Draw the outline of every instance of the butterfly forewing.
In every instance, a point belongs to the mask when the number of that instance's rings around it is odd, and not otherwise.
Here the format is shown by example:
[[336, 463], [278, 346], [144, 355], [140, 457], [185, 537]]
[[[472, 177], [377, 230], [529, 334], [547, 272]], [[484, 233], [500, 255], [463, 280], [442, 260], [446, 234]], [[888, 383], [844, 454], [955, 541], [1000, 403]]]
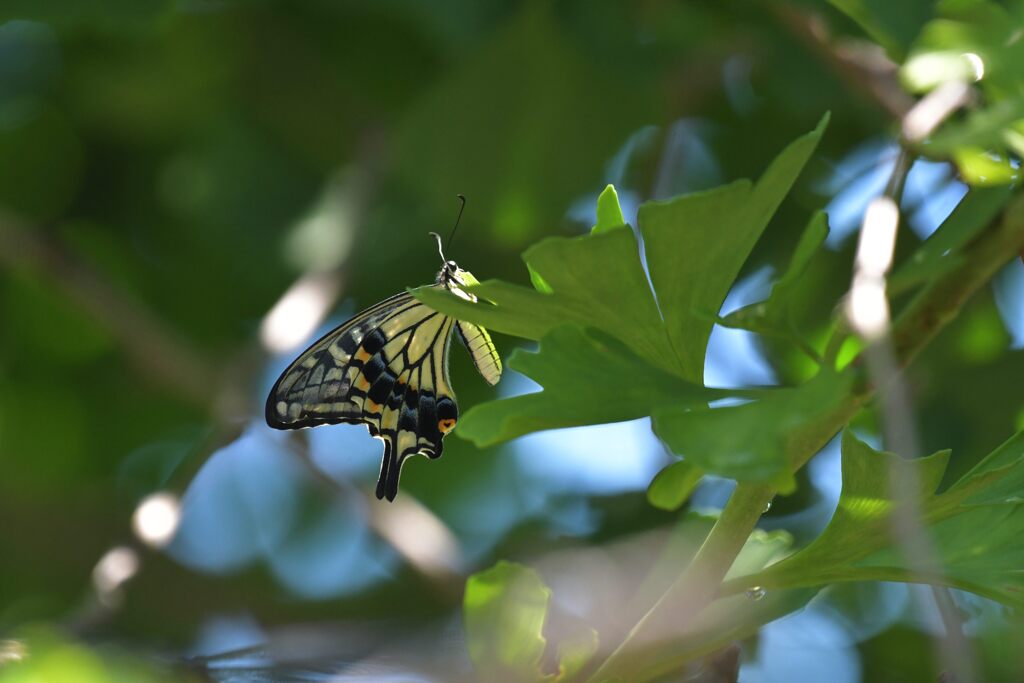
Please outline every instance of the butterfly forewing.
[[380, 324], [391, 316], [398, 315], [415, 303], [405, 292], [366, 310], [321, 338], [299, 356], [282, 374], [269, 395], [266, 408], [266, 418], [269, 425], [281, 429], [289, 429], [342, 422], [355, 421], [361, 412], [360, 391], [351, 391], [361, 375], [365, 361], [382, 340], [380, 335], [372, 334]]
[[269, 425], [279, 429], [293, 429], [324, 424], [347, 423], [366, 424], [371, 434], [385, 441], [385, 449], [377, 491], [378, 498], [395, 498], [402, 464], [409, 455], [423, 454], [434, 459], [442, 454], [442, 438], [457, 421], [457, 409], [447, 374], [447, 350], [455, 321], [420, 304], [407, 293], [401, 293], [363, 312], [317, 341], [287, 368], [268, 396], [266, 415]]

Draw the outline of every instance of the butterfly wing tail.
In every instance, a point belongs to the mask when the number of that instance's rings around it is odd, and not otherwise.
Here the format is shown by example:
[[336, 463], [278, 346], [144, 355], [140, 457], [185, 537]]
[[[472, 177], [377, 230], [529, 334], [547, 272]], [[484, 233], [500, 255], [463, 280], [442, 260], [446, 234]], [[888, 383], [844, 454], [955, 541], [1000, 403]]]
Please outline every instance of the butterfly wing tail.
[[386, 498], [389, 502], [393, 502], [398, 493], [399, 477], [401, 468], [396, 451], [390, 439], [384, 439], [385, 451], [382, 460], [380, 473], [376, 489], [376, 496], [378, 500]]

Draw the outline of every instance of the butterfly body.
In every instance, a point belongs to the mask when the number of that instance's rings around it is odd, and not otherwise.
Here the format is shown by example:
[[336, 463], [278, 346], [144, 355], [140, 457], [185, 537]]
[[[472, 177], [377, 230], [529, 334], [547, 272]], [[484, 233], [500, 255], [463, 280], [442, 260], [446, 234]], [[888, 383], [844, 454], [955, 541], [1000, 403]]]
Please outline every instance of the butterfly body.
[[[407, 292], [401, 292], [360, 313], [310, 346], [284, 371], [269, 394], [266, 405], [266, 422], [276, 429], [294, 429], [339, 423], [366, 424], [371, 435], [384, 441], [384, 451], [376, 495], [392, 501], [397, 494], [400, 471], [406, 458], [419, 453], [435, 460], [442, 455], [443, 437], [455, 427], [458, 419], [458, 408], [448, 375], [448, 354], [453, 333], [458, 334], [471, 354], [474, 364], [488, 383], [496, 384], [501, 374], [501, 361], [485, 329], [436, 312], [424, 305]], [[463, 288], [476, 282], [474, 276], [446, 259], [433, 287], [441, 288], [475, 301], [475, 297]]]

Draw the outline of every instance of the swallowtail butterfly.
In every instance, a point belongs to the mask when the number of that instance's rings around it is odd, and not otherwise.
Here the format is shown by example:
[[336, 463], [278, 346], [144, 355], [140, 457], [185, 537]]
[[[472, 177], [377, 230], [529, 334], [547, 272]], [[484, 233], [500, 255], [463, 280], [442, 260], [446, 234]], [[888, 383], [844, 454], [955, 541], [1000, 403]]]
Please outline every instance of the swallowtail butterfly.
[[[484, 328], [441, 314], [420, 303], [408, 292], [399, 293], [371, 307], [322, 337], [295, 359], [275, 383], [266, 401], [266, 422], [275, 429], [294, 429], [339, 423], [366, 424], [371, 435], [384, 441], [384, 452], [375, 495], [392, 501], [397, 496], [401, 468], [407, 457], [420, 453], [434, 460], [442, 455], [443, 437], [456, 426], [458, 408], [448, 374], [448, 353], [453, 331], [467, 347], [477, 370], [489, 384], [497, 384], [503, 367], [489, 334]], [[477, 299], [464, 288], [478, 282], [470, 273], [444, 257], [439, 235], [431, 233], [437, 239], [443, 265], [433, 286], [472, 301]]]

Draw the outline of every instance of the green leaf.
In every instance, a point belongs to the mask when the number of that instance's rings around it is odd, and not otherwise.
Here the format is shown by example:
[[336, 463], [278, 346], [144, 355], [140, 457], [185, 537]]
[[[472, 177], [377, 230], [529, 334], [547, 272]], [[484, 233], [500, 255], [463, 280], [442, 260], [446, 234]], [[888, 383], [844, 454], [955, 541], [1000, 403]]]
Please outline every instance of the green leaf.
[[945, 125], [939, 132], [932, 136], [924, 147], [926, 153], [938, 155], [949, 155], [964, 147], [1005, 148], [1007, 143], [1006, 134], [1009, 129], [1024, 118], [1024, 95], [996, 102], [990, 107], [972, 112], [962, 121]]
[[649, 415], [661, 405], [702, 406], [709, 401], [738, 393], [725, 390], [709, 389], [687, 382], [645, 363], [615, 338], [596, 330], [586, 330], [571, 324], [555, 328], [543, 338], [536, 354], [518, 348], [509, 359], [508, 366], [530, 377], [543, 386], [543, 391], [473, 406], [460, 420], [457, 433], [481, 446], [542, 430], [629, 420]]
[[979, 505], [1024, 502], [1024, 432], [1019, 432], [986, 457], [960, 480], [952, 490], [979, 489], [963, 502], [969, 505]]
[[546, 618], [550, 591], [535, 571], [519, 564], [502, 561], [491, 568], [473, 575], [467, 580], [463, 605], [467, 647], [471, 659], [482, 680], [509, 681], [540, 681], [543, 677], [540, 666], [547, 643], [541, 632]]
[[[642, 206], [639, 221], [645, 241], [650, 276], [657, 293], [657, 302], [640, 258], [639, 245], [628, 226], [608, 227], [579, 238], [547, 238], [525, 252], [524, 259], [531, 270], [552, 291], [545, 293], [491, 279], [471, 289], [473, 293], [494, 305], [472, 302], [433, 288], [409, 290], [421, 301], [439, 311], [500, 332], [537, 340], [552, 328], [567, 322], [598, 329], [623, 341], [631, 350], [654, 366], [698, 384], [702, 380], [704, 354], [713, 323], [704, 312], [717, 311], [751, 249], [816, 146], [829, 117], [825, 116], [814, 131], [793, 142], [778, 156], [755, 186], [744, 180], [715, 190]], [[606, 188], [603, 215], [611, 214], [611, 196]]]
[[764, 301], [743, 307], [718, 320], [723, 326], [791, 339], [803, 348], [812, 348], [799, 334], [793, 321], [792, 308], [793, 298], [798, 295], [800, 279], [806, 271], [815, 255], [819, 252], [829, 233], [827, 214], [819, 212], [813, 216], [802, 234], [787, 270], [774, 284], [768, 298]]
[[808, 268], [813, 258], [820, 250], [829, 235], [829, 230], [827, 214], [822, 210], [813, 215], [801, 236], [787, 270], [777, 282], [772, 291], [781, 289], [780, 294], [788, 295]]
[[663, 370], [679, 375], [679, 364], [668, 338], [641, 262], [638, 247], [632, 231], [627, 227], [618, 227], [596, 234], [573, 238], [547, 238], [526, 251], [523, 258], [551, 289], [549, 294], [491, 279], [471, 289], [474, 294], [495, 304], [476, 304], [433, 288], [422, 288], [411, 290], [417, 298], [433, 308], [496, 331], [532, 339], [539, 339], [554, 327], [569, 322], [601, 330], [622, 340], [636, 353]]
[[[1019, 570], [1024, 560], [1024, 547], [1018, 542], [1024, 530], [1024, 508], [1021, 494], [1024, 483], [1024, 433], [1018, 433], [942, 494], [935, 493], [947, 466], [948, 451], [927, 457], [908, 461], [893, 454], [875, 451], [848, 432], [843, 435], [843, 489], [835, 515], [823, 534], [808, 547], [765, 570], [727, 583], [726, 590], [732, 593], [750, 585], [762, 585], [771, 589], [816, 586], [843, 581], [878, 580], [935, 583], [963, 589], [1019, 608], [1024, 606], [1024, 577]], [[918, 575], [895, 531], [899, 528], [907, 528], [907, 515], [925, 534], [926, 546], [938, 564], [926, 575]], [[915, 501], [908, 484], [917, 495]]]
[[535, 271], [532, 267], [528, 266], [528, 270], [530, 277], [531, 283], [534, 287], [536, 291], [546, 294], [552, 293], [553, 291], [549, 284], [545, 281], [541, 275]]
[[97, 648], [70, 640], [67, 635], [43, 626], [32, 626], [14, 639], [0, 640], [0, 683], [38, 683], [56, 681], [73, 681], [77, 683], [123, 683], [128, 680], [137, 683], [186, 683], [199, 680], [172, 669], [163, 667], [151, 659], [147, 660], [110, 647]]
[[673, 511], [681, 507], [688, 499], [703, 476], [703, 472], [691, 463], [685, 460], [670, 464], [659, 472], [651, 483], [647, 491], [647, 498], [651, 505], [662, 510]]
[[1024, 145], [1024, 98], [1021, 94], [1021, 84], [1024, 80], [1024, 44], [1018, 39], [1024, 27], [1020, 15], [992, 2], [977, 1], [966, 4], [946, 3], [943, 8], [944, 17], [930, 22], [923, 30], [901, 72], [901, 78], [909, 89], [921, 92], [930, 90], [946, 82], [976, 82], [985, 97], [965, 117], [948, 121], [921, 146], [925, 154], [954, 159], [964, 181], [975, 186], [1005, 185], [1016, 181], [1020, 177], [1009, 158], [1011, 151], [1019, 155]]
[[559, 664], [559, 672], [552, 678], [557, 683], [569, 680], [583, 669], [597, 651], [599, 644], [598, 632], [591, 628], [585, 628], [583, 631], [562, 641], [557, 648], [557, 653]]
[[684, 410], [672, 405], [660, 407], [653, 414], [654, 431], [671, 449], [705, 472], [744, 481], [770, 481], [785, 491], [793, 489], [790, 456], [793, 441], [803, 428], [812, 424], [837, 406], [845, 396], [849, 381], [848, 377], [823, 370], [814, 378], [800, 387], [765, 391], [759, 399], [739, 405], [699, 410]]
[[958, 266], [961, 261], [959, 251], [982, 229], [991, 222], [1008, 201], [1012, 193], [1010, 188], [1004, 186], [991, 188], [972, 188], [943, 223], [916, 251], [913, 256], [905, 261], [890, 278], [888, 284], [891, 293], [898, 294], [918, 284], [929, 280]]
[[664, 202], [647, 202], [640, 207], [638, 221], [644, 240], [650, 274], [673, 346], [681, 359], [685, 378], [698, 383], [702, 378], [706, 348], [714, 322], [706, 312], [717, 313], [745, 261], [780, 203], [790, 189], [820, 140], [829, 118], [826, 114], [815, 129], [789, 145], [774, 161], [756, 184], [741, 181], [716, 189], [684, 196]]
[[953, 159], [960, 171], [961, 178], [967, 183], [973, 186], [987, 187], [1008, 185], [1016, 182], [1020, 177], [1019, 172], [1009, 157], [989, 151], [980, 147], [961, 147], [953, 153]]
[[1021, 20], [996, 2], [971, 2], [969, 7], [957, 8], [954, 3], [948, 3], [943, 9], [944, 16], [928, 23], [915, 41], [908, 58], [901, 68], [900, 77], [906, 87], [915, 92], [928, 91], [948, 81], [978, 81], [979, 85], [992, 102], [1020, 92], [1019, 83], [1024, 73], [1024, 47], [1015, 35], [1021, 28]]
[[[627, 420], [653, 414], [659, 436], [701, 470], [745, 480], [771, 481], [785, 489], [792, 485], [787, 449], [788, 430], [800, 427], [807, 418], [832, 407], [842, 382], [828, 382], [829, 374], [799, 389], [745, 394], [762, 399], [747, 406], [707, 410], [708, 401], [744, 393], [701, 389], [704, 357], [713, 322], [704, 312], [718, 311], [740, 268], [813, 151], [827, 124], [827, 114], [815, 130], [786, 147], [755, 185], [744, 180], [719, 189], [641, 206], [640, 221], [655, 301], [633, 232], [625, 225], [611, 225], [623, 218], [612, 188], [606, 188], [599, 201], [598, 229], [583, 237], [545, 239], [523, 254], [536, 289], [491, 280], [469, 288], [482, 301], [475, 303], [434, 288], [410, 290], [419, 300], [439, 311], [500, 332], [543, 341], [537, 354], [515, 352], [508, 365], [538, 380], [544, 391], [478, 406], [465, 413], [458, 432], [481, 446], [540, 430]], [[790, 270], [781, 282], [780, 298], [795, 284], [828, 231], [824, 215], [816, 217], [798, 246]]]
[[597, 221], [591, 230], [592, 234], [601, 233], [620, 226], [626, 225], [614, 186], [609, 183], [599, 196], [597, 202]]
[[542, 661], [548, 643], [542, 634], [552, 593], [534, 569], [513, 562], [499, 561], [496, 565], [472, 576], [467, 580], [463, 606], [467, 648], [480, 680], [514, 683], [566, 681], [581, 670], [598, 649], [598, 634], [592, 629], [587, 628], [562, 640], [557, 646], [558, 674], [549, 675], [542, 672]]

